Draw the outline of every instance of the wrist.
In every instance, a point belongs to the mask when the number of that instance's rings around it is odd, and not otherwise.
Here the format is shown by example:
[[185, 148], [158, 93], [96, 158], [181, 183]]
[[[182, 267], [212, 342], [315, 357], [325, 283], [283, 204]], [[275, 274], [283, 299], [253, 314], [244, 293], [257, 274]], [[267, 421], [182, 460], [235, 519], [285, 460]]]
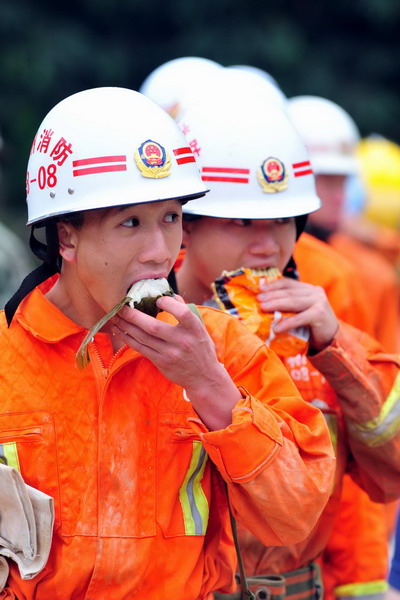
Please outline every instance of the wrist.
[[333, 343], [334, 340], [339, 328], [339, 324], [337, 322], [335, 326], [332, 330], [332, 333], [327, 335], [326, 332], [323, 337], [317, 336], [313, 337], [312, 330], [309, 341], [309, 346], [307, 354], [311, 356], [315, 355], [324, 350]]
[[223, 367], [223, 371], [218, 379], [214, 381], [204, 381], [202, 386], [188, 386], [185, 390], [186, 399], [190, 401], [194, 409], [209, 430], [214, 430], [223, 429], [232, 423], [232, 411], [243, 396]]

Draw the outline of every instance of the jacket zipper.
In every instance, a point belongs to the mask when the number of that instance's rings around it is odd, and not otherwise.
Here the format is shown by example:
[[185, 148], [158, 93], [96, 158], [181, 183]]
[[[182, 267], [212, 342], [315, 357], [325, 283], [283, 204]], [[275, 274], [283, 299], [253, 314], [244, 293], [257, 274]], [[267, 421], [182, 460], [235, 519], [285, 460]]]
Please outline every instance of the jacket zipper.
[[115, 362], [117, 358], [127, 346], [126, 344], [119, 348], [117, 352], [113, 355], [110, 361], [108, 368], [105, 367], [99, 351], [95, 342], [93, 342], [93, 346], [100, 365], [102, 373], [105, 379], [107, 379], [111, 370], [113, 365]]

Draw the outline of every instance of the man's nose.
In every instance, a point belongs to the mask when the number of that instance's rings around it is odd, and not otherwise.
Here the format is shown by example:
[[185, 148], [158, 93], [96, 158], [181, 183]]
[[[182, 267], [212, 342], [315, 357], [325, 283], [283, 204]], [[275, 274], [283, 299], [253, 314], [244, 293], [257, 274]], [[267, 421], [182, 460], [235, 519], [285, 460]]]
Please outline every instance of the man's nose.
[[280, 249], [273, 235], [269, 232], [264, 231], [260, 231], [253, 234], [249, 247], [251, 253], [256, 254], [263, 254], [268, 255], [276, 253]]
[[170, 259], [170, 251], [165, 237], [162, 231], [158, 230], [152, 231], [142, 248], [138, 256], [139, 261], [143, 263], [149, 262], [153, 262], [158, 264], [162, 264], [166, 262]]

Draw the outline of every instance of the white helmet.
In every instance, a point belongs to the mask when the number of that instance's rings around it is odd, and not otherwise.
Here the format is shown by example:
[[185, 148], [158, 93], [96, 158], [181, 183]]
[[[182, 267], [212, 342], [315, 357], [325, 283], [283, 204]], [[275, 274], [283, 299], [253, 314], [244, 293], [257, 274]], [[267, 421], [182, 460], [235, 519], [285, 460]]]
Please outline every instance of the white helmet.
[[209, 102], [214, 102], [219, 103], [222, 97], [228, 105], [236, 95], [244, 93], [255, 96], [263, 100], [267, 104], [273, 103], [283, 109], [285, 108], [287, 100], [285, 96], [278, 86], [266, 77], [259, 74], [257, 70], [252, 68], [232, 67], [226, 67], [216, 71], [209, 72], [207, 80], [204, 81], [204, 85], [195, 96], [185, 98], [181, 112], [177, 120], [179, 120], [190, 107], [198, 103]]
[[184, 213], [224, 218], [268, 219], [304, 215], [316, 210], [321, 206], [315, 191], [315, 183], [307, 152], [303, 143], [284, 110], [274, 102], [266, 103], [262, 96], [258, 97], [249, 90], [237, 90], [235, 96], [220, 94], [219, 99], [204, 99], [188, 109], [179, 122], [201, 167], [203, 180], [212, 191], [200, 202], [195, 200], [184, 207]]
[[300, 96], [291, 98], [287, 102], [287, 112], [301, 135], [308, 149], [315, 174], [340, 175], [347, 175], [358, 174], [358, 164], [355, 153], [360, 137], [356, 124], [346, 111], [332, 101], [324, 98], [312, 96]]
[[233, 69], [247, 72], [258, 77], [271, 84], [277, 89], [283, 102], [286, 100], [286, 96], [283, 93], [276, 79], [269, 73], [260, 68], [249, 65], [243, 65], [233, 65], [226, 68]]
[[137, 92], [122, 88], [105, 87], [87, 90], [70, 96], [55, 106], [44, 119], [34, 140], [28, 165], [27, 184], [28, 224], [37, 223], [54, 216], [91, 209], [172, 199], [188, 199], [204, 195], [207, 189], [201, 180], [194, 156], [186, 140], [173, 120], [153, 102]]
[[223, 68], [220, 64], [209, 59], [189, 56], [171, 60], [161, 65], [149, 74], [139, 89], [140, 92], [150, 98], [170, 114], [174, 118], [178, 117], [184, 108], [201, 90], [206, 85], [210, 74]]

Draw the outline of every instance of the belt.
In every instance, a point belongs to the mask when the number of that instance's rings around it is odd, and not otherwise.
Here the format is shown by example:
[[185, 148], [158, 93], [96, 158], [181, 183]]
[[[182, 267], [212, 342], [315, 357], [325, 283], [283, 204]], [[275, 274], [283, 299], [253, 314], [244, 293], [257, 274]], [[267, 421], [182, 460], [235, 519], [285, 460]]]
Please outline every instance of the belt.
[[[268, 575], [246, 576], [248, 587], [257, 600], [317, 600], [322, 598], [323, 590], [320, 578], [319, 568], [315, 563], [311, 563], [306, 567], [280, 574], [272, 575]], [[243, 596], [241, 590], [231, 594], [222, 594], [214, 591], [214, 600], [241, 600]]]

